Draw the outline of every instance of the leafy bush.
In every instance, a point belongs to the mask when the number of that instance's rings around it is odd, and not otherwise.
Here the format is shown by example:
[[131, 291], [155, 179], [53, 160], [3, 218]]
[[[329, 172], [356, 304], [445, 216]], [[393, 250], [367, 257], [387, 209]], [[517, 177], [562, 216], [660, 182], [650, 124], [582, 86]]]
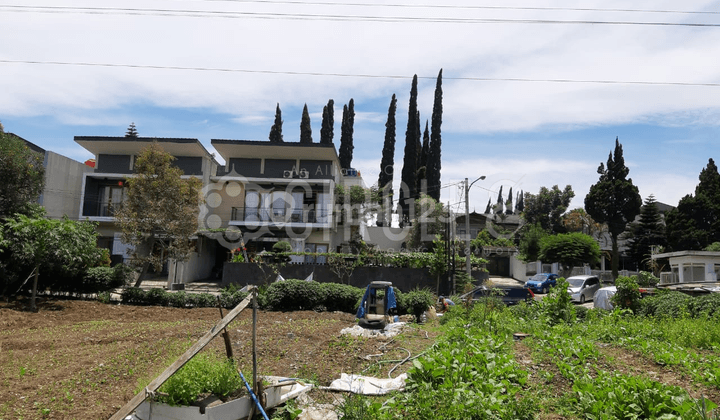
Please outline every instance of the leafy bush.
[[611, 301], [615, 308], [629, 309], [636, 313], [640, 307], [641, 294], [637, 283], [633, 277], [620, 276], [615, 281], [617, 292], [611, 297]]
[[340, 311], [350, 313], [355, 313], [358, 307], [358, 300], [363, 298], [364, 290], [353, 286], [334, 283], [324, 283], [319, 285], [322, 297], [322, 305], [325, 306], [328, 311]]
[[689, 302], [689, 308], [693, 317], [706, 317], [711, 318], [720, 315], [720, 293], [711, 293], [706, 295], [698, 296]]
[[549, 324], [554, 325], [560, 323], [568, 323], [573, 322], [576, 318], [576, 309], [567, 290], [569, 285], [565, 278], [561, 277], [557, 280], [556, 287], [550, 289], [550, 292], [539, 303], [540, 311], [547, 319]]
[[434, 304], [435, 298], [434, 294], [429, 289], [416, 289], [409, 292], [396, 294], [397, 305], [399, 314], [411, 314], [415, 316], [419, 322], [421, 316], [428, 308]]
[[205, 393], [210, 393], [222, 399], [226, 397], [236, 390], [242, 389], [243, 383], [232, 361], [223, 359], [219, 356], [207, 353], [200, 353], [194, 357], [184, 366], [173, 375], [160, 387], [159, 391], [168, 395], [158, 397], [158, 400], [170, 405], [189, 405], [196, 401], [199, 395]]
[[173, 307], [184, 308], [187, 306], [187, 295], [185, 291], [178, 291], [171, 294], [168, 304]]
[[165, 290], [158, 288], [153, 288], [145, 293], [145, 300], [144, 304], [158, 306], [167, 306], [169, 302], [169, 294]]
[[641, 300], [639, 308], [639, 313], [652, 316], [660, 317], [675, 318], [686, 317], [690, 316], [690, 304], [693, 298], [681, 292], [673, 291], [660, 290], [653, 296], [649, 296]]
[[632, 277], [637, 277], [637, 282], [640, 287], [653, 287], [658, 284], [660, 279], [652, 274], [651, 272], [644, 271], [640, 271], [638, 275]]
[[274, 244], [272, 248], [273, 252], [278, 253], [291, 252], [292, 250], [291, 244], [287, 241], [278, 241], [278, 242]]
[[226, 308], [232, 308], [236, 306], [241, 302], [248, 296], [248, 292], [241, 292], [239, 287], [233, 283], [221, 290], [220, 296], [221, 300], [221, 305]]
[[123, 290], [121, 294], [121, 299], [123, 304], [142, 305], [146, 303], [145, 291], [140, 288], [132, 287], [128, 287]]
[[292, 311], [293, 310], [310, 310], [323, 303], [321, 296], [321, 290], [319, 282], [291, 279], [273, 283], [267, 287], [267, 307], [272, 310]]

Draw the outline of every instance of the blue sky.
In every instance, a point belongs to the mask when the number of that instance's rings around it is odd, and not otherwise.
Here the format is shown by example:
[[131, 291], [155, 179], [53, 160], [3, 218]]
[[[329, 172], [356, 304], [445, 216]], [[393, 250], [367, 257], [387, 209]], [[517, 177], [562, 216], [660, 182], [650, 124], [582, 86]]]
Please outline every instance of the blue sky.
[[331, 97], [335, 102], [335, 140], [338, 145], [343, 105], [355, 98], [354, 163], [369, 185], [377, 181], [387, 110], [392, 93], [398, 96], [395, 182], [399, 182], [412, 74], [420, 76], [418, 107], [423, 121], [431, 116], [436, 73], [443, 68], [444, 82], [442, 200], [463, 211], [456, 183], [486, 175], [470, 192], [471, 208], [482, 211], [490, 197], [494, 203], [499, 188], [537, 192], [541, 186], [572, 185], [576, 195], [571, 207], [581, 207], [590, 185], [598, 180], [596, 169], [614, 147], [614, 139], [619, 136], [631, 176], [644, 198], [653, 193], [657, 200], [674, 206], [682, 196], [693, 192], [699, 173], [710, 158], [718, 159], [720, 124], [720, 25], [720, 1], [636, 1], [631, 6], [621, 1], [583, 1], [579, 11], [577, 1], [519, 0], [508, 9], [506, 2], [469, 0], [442, 2], [319, 1], [243, 0], [224, 1], [192, 0], [105, 1], [67, 0], [60, 10], [42, 7], [58, 5], [50, 0], [10, 1], [0, 8], [4, 29], [0, 36], [0, 120], [6, 129], [49, 149], [81, 161], [93, 156], [72, 141], [75, 135], [122, 136], [133, 121], [141, 136], [198, 138], [211, 152], [210, 139], [266, 140], [279, 102], [283, 112], [285, 141], [298, 141], [302, 106], [309, 104], [315, 142], [319, 140], [322, 108]]

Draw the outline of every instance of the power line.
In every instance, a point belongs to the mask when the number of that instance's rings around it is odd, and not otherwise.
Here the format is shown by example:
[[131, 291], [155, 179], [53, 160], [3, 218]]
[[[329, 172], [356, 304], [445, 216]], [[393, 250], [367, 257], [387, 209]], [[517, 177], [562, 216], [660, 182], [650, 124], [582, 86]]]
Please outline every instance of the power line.
[[[148, 65], [78, 62], [46, 61], [24, 60], [12, 60], [0, 59], [0, 63], [11, 64], [50, 65], [96, 67], [146, 69], [215, 72], [243, 73], [276, 75], [359, 78], [394, 79], [412, 79], [408, 76], [336, 73], [257, 70], [230, 68], [218, 68]], [[448, 77], [444, 75], [443, 80], [487, 82], [516, 82], [539, 83], [566, 83], [589, 84], [624, 85], [676, 86], [709, 87], [720, 87], [720, 83], [671, 82], [649, 81], [596, 80], [570, 79], [543, 79], [521, 78], [493, 78], [471, 77]], [[418, 76], [419, 79], [436, 80], [436, 76]]]
[[530, 7], [508, 6], [478, 6], [426, 4], [414, 5], [416, 4], [377, 4], [338, 2], [313, 2], [286, 0], [189, 0], [193, 1], [233, 3], [279, 4], [334, 6], [363, 7], [413, 8], [420, 9], [420, 8], [464, 10], [496, 10], [551, 11], [608, 12], [641, 13], [678, 14], [718, 15], [720, 12], [714, 11], [659, 10], [651, 9], [585, 8], [555, 7]]
[[56, 6], [34, 6], [0, 5], [1, 10], [12, 12], [74, 13], [96, 15], [141, 15], [175, 17], [209, 17], [251, 19], [281, 19], [315, 21], [320, 20], [341, 21], [396, 22], [427, 23], [480, 24], [502, 24], [506, 23], [523, 24], [560, 24], [623, 25], [656, 26], [669, 27], [689, 27], [712, 28], [720, 27], [720, 23], [661, 22], [619, 21], [585, 20], [516, 19], [490, 18], [454, 18], [432, 17], [400, 17], [386, 16], [323, 14], [241, 12], [167, 9], [115, 8]]

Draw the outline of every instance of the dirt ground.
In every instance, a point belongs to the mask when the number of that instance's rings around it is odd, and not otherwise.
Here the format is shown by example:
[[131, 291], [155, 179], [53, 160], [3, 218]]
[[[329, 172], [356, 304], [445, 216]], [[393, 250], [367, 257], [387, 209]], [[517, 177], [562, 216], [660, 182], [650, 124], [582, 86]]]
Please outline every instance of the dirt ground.
[[[107, 419], [208, 331], [220, 318], [219, 310], [207, 308], [189, 309], [103, 304], [93, 300], [42, 300], [37, 313], [28, 312], [28, 301], [0, 303], [0, 420], [21, 419]], [[391, 339], [357, 338], [340, 334], [341, 329], [355, 325], [354, 316], [346, 313], [284, 312], [258, 312], [257, 353], [259, 374], [304, 378], [326, 386], [343, 372], [385, 377], [398, 360], [421, 352], [434, 342], [437, 333], [432, 324], [408, 326], [402, 334]], [[252, 373], [252, 310], [247, 308], [229, 327], [235, 357], [246, 376]], [[204, 351], [225, 352], [223, 340], [218, 336]], [[392, 373], [393, 377], [410, 367], [407, 362]]]

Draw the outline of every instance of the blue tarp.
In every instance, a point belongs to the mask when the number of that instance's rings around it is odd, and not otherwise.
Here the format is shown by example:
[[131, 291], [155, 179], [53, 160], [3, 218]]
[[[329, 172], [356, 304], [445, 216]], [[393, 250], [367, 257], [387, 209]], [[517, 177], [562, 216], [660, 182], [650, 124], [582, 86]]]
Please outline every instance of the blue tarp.
[[[365, 313], [365, 308], [367, 300], [370, 295], [371, 291], [374, 293], [376, 289], [371, 289], [371, 285], [368, 285], [357, 312], [356, 317], [359, 319], [364, 317]], [[386, 315], [388, 310], [396, 307], [396, 299], [393, 287], [388, 287], [387, 292], [387, 306], [385, 309], [385, 313]]]

